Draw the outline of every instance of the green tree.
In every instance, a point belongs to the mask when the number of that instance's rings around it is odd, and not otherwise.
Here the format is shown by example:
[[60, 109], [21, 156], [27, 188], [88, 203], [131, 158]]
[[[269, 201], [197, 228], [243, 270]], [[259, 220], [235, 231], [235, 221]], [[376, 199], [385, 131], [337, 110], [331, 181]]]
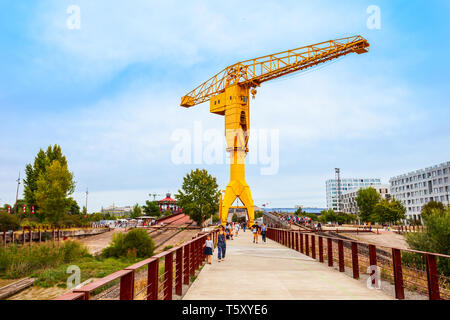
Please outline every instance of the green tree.
[[187, 213], [193, 221], [200, 225], [213, 214], [217, 212], [219, 208], [219, 197], [220, 193], [217, 182], [215, 177], [211, 176], [205, 169], [197, 169], [193, 170], [184, 177], [182, 187], [175, 196], [179, 205], [183, 208], [183, 212]]
[[445, 210], [445, 207], [443, 203], [442, 202], [430, 201], [423, 206], [421, 212], [421, 216], [424, 217], [431, 214], [433, 210], [438, 210], [442, 212]]
[[359, 216], [363, 222], [367, 222], [371, 221], [372, 215], [373, 215], [376, 204], [379, 203], [381, 198], [379, 193], [372, 187], [368, 187], [370, 188], [362, 189], [362, 188], [358, 190], [358, 196], [356, 197], [356, 201], [360, 212]]
[[299, 207], [295, 212], [294, 214], [297, 216], [303, 216], [303, 211], [301, 207]]
[[84, 216], [88, 214], [87, 212], [87, 208], [84, 206], [83, 205], [82, 212], [83, 217]]
[[28, 206], [35, 206], [35, 210], [37, 213], [38, 207], [36, 197], [37, 187], [37, 183], [39, 176], [43, 174], [51, 164], [54, 160], [58, 160], [62, 166], [67, 166], [67, 159], [62, 153], [60, 145], [48, 146], [46, 153], [41, 148], [36, 156], [33, 165], [27, 163], [25, 170], [26, 178], [23, 180], [24, 184], [24, 195], [25, 201]]
[[406, 209], [402, 202], [399, 200], [394, 199], [390, 201], [391, 213], [390, 219], [389, 222], [395, 224], [406, 218]]
[[389, 201], [384, 199], [375, 205], [374, 212], [371, 217], [370, 221], [374, 222], [378, 222], [382, 224], [388, 223], [397, 224], [401, 219], [405, 219], [405, 215], [406, 209], [403, 205], [399, 200], [395, 200]]
[[320, 215], [319, 220], [320, 221], [324, 223], [331, 222], [337, 222], [337, 218], [338, 216], [336, 212], [332, 209], [328, 209], [326, 210], [322, 210]]
[[232, 222], [237, 222], [238, 221], [238, 217], [236, 213], [235, 212], [232, 216]]
[[220, 219], [218, 215], [214, 214], [213, 216], [212, 214], [212, 222], [215, 223], [220, 223]]
[[80, 208], [77, 202], [71, 197], [70, 196], [67, 200], [68, 204], [68, 213], [72, 215], [80, 215]]
[[142, 208], [145, 214], [145, 215], [150, 216], [159, 217], [161, 214], [161, 212], [159, 207], [156, 201], [154, 201], [146, 200], [146, 203]]
[[41, 172], [37, 181], [37, 188], [35, 195], [38, 206], [44, 214], [47, 220], [52, 224], [59, 225], [61, 220], [69, 206], [70, 202], [67, 197], [74, 192], [75, 184], [73, 180], [73, 174], [68, 169], [67, 164], [62, 163], [58, 160], [53, 160], [43, 173]]
[[133, 208], [132, 213], [131, 211], [130, 217], [134, 219], [138, 217], [142, 216], [142, 210], [138, 203], [136, 203]]

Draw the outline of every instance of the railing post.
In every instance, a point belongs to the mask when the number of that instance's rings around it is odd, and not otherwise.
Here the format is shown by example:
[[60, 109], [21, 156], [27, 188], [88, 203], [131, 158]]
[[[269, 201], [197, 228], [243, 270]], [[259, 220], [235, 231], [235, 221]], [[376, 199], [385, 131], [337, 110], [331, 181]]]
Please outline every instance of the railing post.
[[190, 245], [188, 244], [186, 245], [185, 245], [183, 249], [184, 257], [184, 270], [183, 275], [184, 273], [184, 279], [183, 283], [186, 285], [189, 285], [190, 264]]
[[358, 245], [356, 242], [352, 242], [351, 244], [352, 250], [352, 260], [353, 278], [355, 279], [359, 279], [359, 269], [358, 250]]
[[315, 235], [311, 235], [311, 251], [312, 255], [311, 255], [313, 259], [316, 259], [316, 254], [315, 239]]
[[292, 248], [292, 231], [288, 231], [288, 247], [291, 248]]
[[189, 260], [190, 272], [188, 273], [192, 276], [196, 275], [195, 274], [195, 258], [194, 254], [195, 248], [195, 243], [194, 241], [189, 244], [190, 247], [189, 250], [190, 255]]
[[31, 247], [32, 241], [32, 231], [30, 226], [29, 231], [29, 243]]
[[169, 252], [171, 253], [166, 254], [165, 259], [165, 270], [164, 268], [165, 273], [164, 282], [165, 282], [164, 289], [164, 300], [172, 300], [173, 277], [173, 252]]
[[343, 240], [338, 240], [338, 245], [339, 263], [339, 270], [340, 272], [344, 272], [345, 271], [344, 262], [344, 255]]
[[[369, 245], [369, 262], [370, 266], [377, 266], [377, 262], [376, 247], [375, 245]], [[376, 278], [375, 280], [375, 276], [372, 280], [372, 284], [375, 284]]]
[[147, 291], [147, 299], [150, 300], [158, 300], [158, 288], [159, 284], [158, 284], [159, 262], [159, 258], [158, 258], [148, 264], [148, 271], [147, 280], [148, 284]]
[[200, 239], [197, 239], [196, 242], [196, 268], [197, 270], [200, 269], [202, 253], [201, 250], [201, 244]]
[[52, 232], [52, 240], [54, 243], [55, 239], [55, 231], [53, 227]]
[[395, 291], [395, 295], [396, 299], [405, 299], [403, 281], [402, 267], [401, 260], [401, 253], [400, 249], [392, 248], [393, 268], [394, 277]]
[[40, 227], [39, 226], [38, 233], [39, 242], [40, 244], [42, 240], [42, 236]]
[[134, 270], [129, 273], [121, 277], [120, 282], [120, 300], [133, 300], [134, 296]]
[[318, 236], [319, 250], [319, 262], [323, 263], [324, 262], [323, 253], [323, 238], [320, 236]]
[[332, 243], [332, 239], [328, 238], [327, 239], [327, 246], [328, 262], [328, 266], [331, 267], [333, 266], [333, 258]]
[[304, 244], [303, 237], [303, 233], [300, 233], [300, 252], [303, 253], [304, 253]]
[[436, 256], [431, 254], [425, 254], [426, 266], [427, 273], [428, 291], [429, 300], [440, 300], [439, 282], [439, 278], [437, 272]]
[[290, 231], [290, 248], [293, 249], [294, 249], [294, 232], [292, 231]]
[[182, 262], [183, 254], [181, 246], [180, 248], [176, 250], [176, 271], [175, 288], [175, 292], [176, 294], [181, 296], [182, 294]]
[[298, 251], [299, 251], [299, 241], [298, 232], [295, 232], [295, 250]]
[[308, 234], [305, 234], [305, 243], [306, 251], [306, 255], [309, 256], [309, 239]]

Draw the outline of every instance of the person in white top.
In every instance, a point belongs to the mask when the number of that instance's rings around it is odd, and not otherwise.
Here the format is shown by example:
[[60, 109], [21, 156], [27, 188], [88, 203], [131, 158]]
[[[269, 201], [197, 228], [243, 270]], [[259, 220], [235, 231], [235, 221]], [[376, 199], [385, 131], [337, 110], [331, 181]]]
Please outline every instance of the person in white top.
[[214, 244], [212, 240], [211, 239], [211, 235], [208, 235], [205, 245], [204, 253], [206, 257], [206, 262], [211, 265], [213, 253], [214, 248]]

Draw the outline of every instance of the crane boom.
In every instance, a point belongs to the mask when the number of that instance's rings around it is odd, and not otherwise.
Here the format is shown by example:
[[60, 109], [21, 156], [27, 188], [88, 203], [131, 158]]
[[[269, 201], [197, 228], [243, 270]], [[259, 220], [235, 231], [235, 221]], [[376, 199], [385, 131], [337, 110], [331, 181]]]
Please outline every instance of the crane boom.
[[358, 35], [350, 37], [332, 40], [260, 57], [236, 63], [226, 68], [181, 98], [181, 106], [186, 107], [191, 107], [207, 101], [212, 97], [223, 92], [229, 86], [236, 84], [245, 87], [251, 88], [259, 86], [262, 83], [294, 72], [301, 71], [322, 63], [335, 59], [353, 52], [360, 54], [367, 52], [370, 45], [367, 40]]

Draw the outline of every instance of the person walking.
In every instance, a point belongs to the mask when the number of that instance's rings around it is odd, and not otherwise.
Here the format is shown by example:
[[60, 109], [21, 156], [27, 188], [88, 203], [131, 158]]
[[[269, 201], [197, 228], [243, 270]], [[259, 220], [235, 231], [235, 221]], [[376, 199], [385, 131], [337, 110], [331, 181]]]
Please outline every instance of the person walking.
[[243, 226], [243, 230], [245, 233], [247, 225], [244, 221]]
[[256, 224], [255, 223], [252, 227], [253, 239], [253, 243], [258, 243], [258, 225]]
[[225, 259], [226, 247], [226, 235], [224, 229], [225, 228], [221, 225], [220, 224], [219, 228], [217, 245], [218, 251], [218, 261], [220, 262], [224, 260]]
[[266, 242], [266, 232], [267, 228], [265, 224], [263, 222], [263, 224], [261, 228], [261, 233], [263, 242]]
[[206, 262], [209, 264], [213, 263], [212, 262], [212, 258], [214, 247], [213, 241], [211, 239], [211, 235], [208, 235], [206, 240], [205, 245], [204, 253], [206, 257]]

